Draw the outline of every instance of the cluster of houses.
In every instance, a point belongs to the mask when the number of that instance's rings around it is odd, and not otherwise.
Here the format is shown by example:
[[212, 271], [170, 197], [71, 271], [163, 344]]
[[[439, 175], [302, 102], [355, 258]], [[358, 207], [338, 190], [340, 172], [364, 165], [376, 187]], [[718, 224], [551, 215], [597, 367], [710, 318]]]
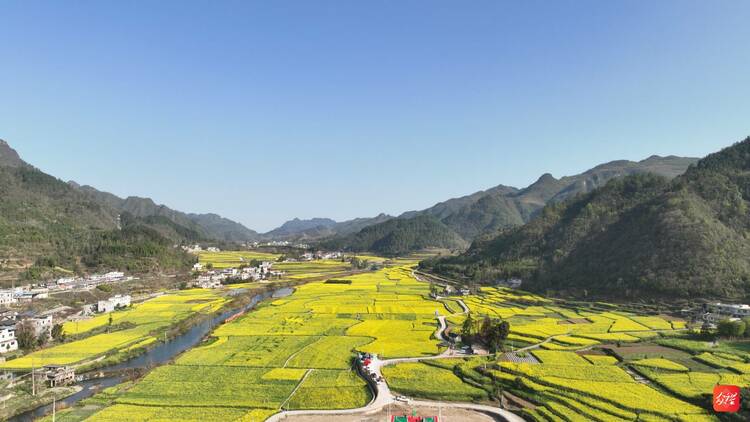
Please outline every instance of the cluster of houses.
[[471, 290], [467, 287], [464, 287], [457, 289], [450, 285], [444, 285], [442, 295], [437, 293], [436, 291], [431, 292], [430, 295], [433, 299], [440, 299], [444, 297], [453, 296], [467, 296], [471, 294]]
[[[37, 314], [29, 312], [19, 314], [16, 310], [6, 309], [0, 310], [0, 354], [4, 354], [13, 351], [18, 350], [19, 346], [16, 335], [17, 331], [22, 324], [26, 324], [33, 329], [34, 338], [39, 338], [45, 335], [50, 336], [54, 325], [53, 315], [73, 311], [71, 307], [63, 306]], [[92, 314], [96, 312], [102, 313], [106, 313], [129, 306], [131, 303], [131, 295], [116, 295], [106, 300], [99, 301], [95, 304], [85, 305], [82, 313], [84, 316]], [[17, 302], [9, 302], [7, 301], [3, 303], [7, 305]]]
[[11, 289], [6, 289], [0, 290], [0, 306], [9, 306], [17, 303], [30, 302], [35, 299], [49, 298], [49, 289], [44, 287], [37, 287], [25, 286]]
[[195, 244], [193, 245], [186, 245], [180, 246], [181, 249], [188, 253], [197, 254], [197, 253], [206, 251], [207, 252], [221, 252], [220, 248], [214, 247], [208, 247], [204, 248], [199, 244]]
[[24, 323], [28, 323], [33, 330], [35, 338], [38, 338], [44, 335], [51, 335], [53, 324], [53, 320], [51, 315], [20, 315], [17, 311], [5, 310], [0, 313], [0, 354], [4, 354], [18, 349], [18, 344], [16, 336], [16, 332], [19, 326]]
[[281, 240], [272, 240], [274, 241], [260, 242], [255, 241], [253, 242], [247, 242], [243, 245], [248, 248], [253, 249], [261, 247], [292, 247], [302, 249], [309, 249], [311, 245], [303, 243], [293, 243], [289, 241]]
[[511, 278], [507, 279], [501, 279], [496, 281], [496, 285], [499, 287], [504, 287], [513, 288], [515, 289], [520, 288], [523, 282], [522, 279], [516, 278]]
[[706, 322], [714, 325], [723, 320], [736, 321], [750, 316], [750, 305], [742, 304], [704, 303], [700, 309], [701, 319]]
[[[195, 282], [196, 286], [202, 288], [220, 288], [227, 280], [256, 281], [277, 277], [281, 277], [284, 273], [281, 271], [272, 270], [273, 262], [264, 261], [256, 266], [250, 266], [239, 268], [231, 268], [220, 270], [215, 270], [207, 271], [198, 276]], [[202, 264], [199, 263], [194, 265], [193, 270], [200, 271], [204, 270]]]
[[317, 259], [340, 259], [344, 256], [342, 252], [328, 252], [318, 251], [314, 253], [309, 252], [302, 255], [301, 259], [305, 261], [309, 261]]
[[114, 272], [103, 274], [97, 274], [84, 277], [72, 277], [60, 278], [56, 280], [7, 289], [0, 289], [0, 306], [6, 306], [21, 303], [30, 302], [36, 299], [43, 299], [48, 298], [51, 292], [71, 290], [90, 290], [99, 285], [123, 281], [130, 281], [134, 277], [127, 276], [122, 272]]

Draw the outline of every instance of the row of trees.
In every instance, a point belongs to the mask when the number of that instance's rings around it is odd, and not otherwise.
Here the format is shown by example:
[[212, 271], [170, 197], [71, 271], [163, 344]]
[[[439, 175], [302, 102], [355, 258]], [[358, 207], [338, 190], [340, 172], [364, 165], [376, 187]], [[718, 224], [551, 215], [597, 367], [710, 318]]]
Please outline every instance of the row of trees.
[[469, 312], [462, 326], [461, 333], [462, 341], [466, 344], [471, 344], [475, 342], [480, 342], [489, 348], [490, 353], [494, 353], [502, 349], [502, 347], [510, 331], [510, 323], [501, 319], [494, 319], [486, 316], [481, 320], [475, 320]]

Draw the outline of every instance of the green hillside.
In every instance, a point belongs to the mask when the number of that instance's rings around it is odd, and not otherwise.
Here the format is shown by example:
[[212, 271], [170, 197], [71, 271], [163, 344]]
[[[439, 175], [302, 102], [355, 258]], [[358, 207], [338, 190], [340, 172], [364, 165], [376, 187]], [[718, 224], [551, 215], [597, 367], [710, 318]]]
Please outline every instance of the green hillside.
[[[406, 212], [394, 220], [407, 221], [415, 217], [429, 217], [442, 224], [433, 225], [431, 231], [439, 232], [444, 239], [455, 239], [459, 237], [462, 241], [447, 241], [454, 248], [481, 238], [494, 237], [499, 231], [523, 225], [537, 215], [547, 203], [558, 203], [605, 185], [608, 181], [634, 174], [658, 174], [670, 179], [682, 173], [698, 159], [671, 156], [665, 157], [653, 156], [637, 162], [624, 160], [614, 161], [600, 165], [578, 175], [562, 177], [558, 179], [549, 174], [544, 174], [534, 183], [523, 189], [519, 189], [502, 185], [461, 197], [441, 202], [425, 210]], [[340, 236], [334, 241], [323, 245], [338, 245], [348, 249], [358, 250], [368, 243], [359, 240], [372, 238], [372, 233], [378, 233], [383, 237], [404, 237], [391, 231], [404, 227], [412, 229], [409, 223], [399, 224], [390, 219], [368, 227], [360, 236]], [[405, 242], [400, 243], [407, 252], [417, 250], [423, 242], [413, 242], [413, 246]]]
[[366, 227], [359, 232], [333, 239], [324, 243], [325, 248], [336, 249], [342, 249], [350, 251], [369, 251], [391, 256], [407, 254], [413, 251], [429, 248], [463, 249], [468, 245], [462, 238], [435, 218], [428, 216], [418, 216], [413, 218], [403, 219], [392, 219], [382, 223]]
[[609, 181], [604, 187], [562, 202], [548, 205], [527, 225], [505, 231], [490, 240], [477, 241], [461, 256], [422, 263], [425, 269], [455, 277], [486, 282], [513, 276], [523, 278], [527, 289], [579, 296], [604, 296], [616, 298], [631, 298], [647, 296], [682, 297], [718, 297], [745, 298], [750, 294], [750, 217], [747, 213], [750, 196], [750, 137], [744, 141], [701, 160], [684, 174], [672, 180], [653, 175], [639, 174]]
[[79, 272], [112, 269], [136, 271], [170, 270], [188, 267], [193, 258], [174, 247], [175, 243], [200, 239], [200, 233], [159, 216], [137, 217], [127, 213], [122, 214], [103, 203], [98, 202], [82, 191], [23, 162], [4, 141], [0, 146], [0, 257], [0, 273], [22, 275], [29, 278], [39, 278], [51, 275], [54, 269], [58, 267]]

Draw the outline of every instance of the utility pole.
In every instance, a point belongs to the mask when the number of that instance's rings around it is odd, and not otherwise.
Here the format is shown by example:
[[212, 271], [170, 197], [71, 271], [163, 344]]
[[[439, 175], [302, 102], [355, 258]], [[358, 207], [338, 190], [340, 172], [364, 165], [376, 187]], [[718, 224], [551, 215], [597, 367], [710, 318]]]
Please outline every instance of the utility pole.
[[32, 382], [32, 396], [35, 396], [36, 394], [35, 381], [35, 370], [33, 356], [31, 360], [32, 364], [32, 370], [31, 374]]
[[52, 422], [55, 422], [56, 418], [56, 397], [53, 397], [53, 403]]

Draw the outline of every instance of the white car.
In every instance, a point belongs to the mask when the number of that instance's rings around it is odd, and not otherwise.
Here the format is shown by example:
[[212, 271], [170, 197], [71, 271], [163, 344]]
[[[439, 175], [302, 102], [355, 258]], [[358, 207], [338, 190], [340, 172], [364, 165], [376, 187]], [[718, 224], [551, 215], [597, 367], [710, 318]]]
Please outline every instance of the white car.
[[409, 398], [405, 396], [401, 395], [397, 396], [396, 395], [395, 400], [398, 401], [407, 403], [409, 402]]

